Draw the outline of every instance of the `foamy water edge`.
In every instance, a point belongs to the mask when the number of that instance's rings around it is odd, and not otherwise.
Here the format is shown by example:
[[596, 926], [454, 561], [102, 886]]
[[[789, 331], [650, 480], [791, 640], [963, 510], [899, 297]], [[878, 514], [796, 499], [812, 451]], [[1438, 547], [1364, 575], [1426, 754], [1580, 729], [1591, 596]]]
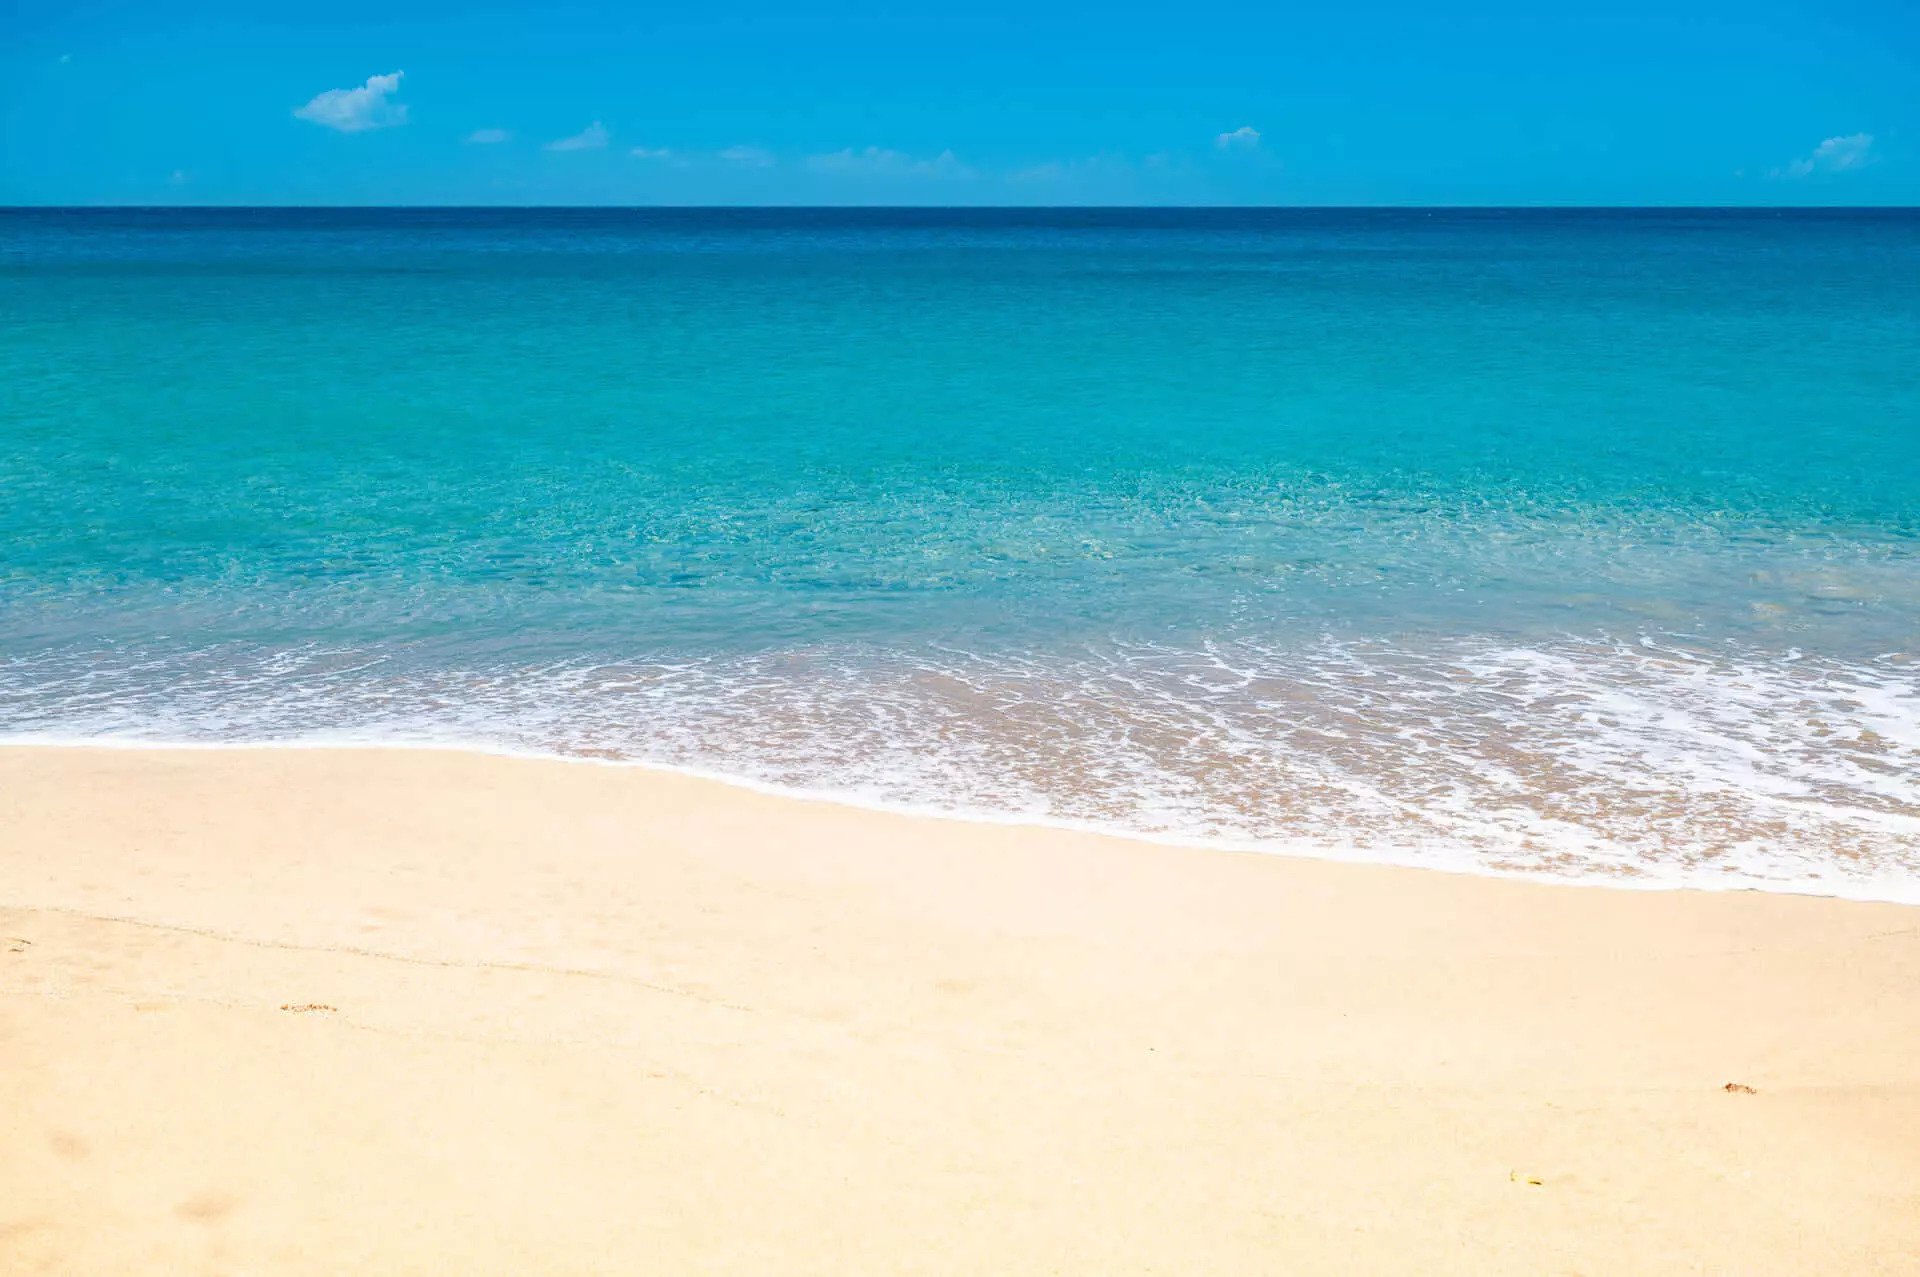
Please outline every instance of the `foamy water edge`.
[[885, 815], [1004, 827], [1054, 830], [1188, 850], [1274, 855], [1326, 862], [1405, 868], [1482, 878], [1631, 891], [1745, 891], [1861, 902], [1920, 906], [1920, 882], [1898, 876], [1858, 876], [1836, 883], [1761, 878], [1735, 869], [1711, 874], [1662, 867], [1661, 873], [1630, 877], [1593, 871], [1565, 873], [1539, 869], [1509, 870], [1470, 861], [1471, 853], [1449, 848], [1441, 841], [1370, 842], [1344, 847], [1309, 839], [1244, 840], [1139, 830], [1110, 824], [988, 809], [903, 802], [834, 789], [785, 785], [722, 770], [641, 758], [600, 756], [528, 749], [481, 740], [318, 735], [274, 740], [177, 740], [123, 736], [78, 736], [0, 733], [0, 748], [124, 750], [141, 752], [326, 751], [395, 751], [466, 754], [504, 759], [630, 769], [692, 778], [778, 799], [827, 804]]

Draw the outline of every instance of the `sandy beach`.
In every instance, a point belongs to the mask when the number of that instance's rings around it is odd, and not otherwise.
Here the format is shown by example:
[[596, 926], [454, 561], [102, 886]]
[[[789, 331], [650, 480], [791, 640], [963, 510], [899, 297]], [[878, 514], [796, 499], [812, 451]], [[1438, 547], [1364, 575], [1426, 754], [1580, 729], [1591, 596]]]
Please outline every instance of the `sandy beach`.
[[1920, 910], [1806, 897], [1609, 890], [1153, 846], [1097, 836], [880, 814], [643, 770], [420, 751], [31, 749], [0, 750], [0, 1272], [70, 1274], [187, 1273], [1916, 1273], [1920, 1262]]

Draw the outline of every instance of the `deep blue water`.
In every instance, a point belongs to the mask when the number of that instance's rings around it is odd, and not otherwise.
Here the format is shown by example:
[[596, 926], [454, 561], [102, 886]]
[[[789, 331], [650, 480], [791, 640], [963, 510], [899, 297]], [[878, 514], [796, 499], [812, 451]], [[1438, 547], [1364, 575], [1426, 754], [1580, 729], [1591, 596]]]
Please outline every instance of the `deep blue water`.
[[1456, 865], [1920, 895], [1920, 213], [1897, 211], [955, 210], [25, 210], [0, 217], [0, 734], [41, 738], [452, 740], [673, 762], [872, 799], [1088, 821], [1137, 830]]

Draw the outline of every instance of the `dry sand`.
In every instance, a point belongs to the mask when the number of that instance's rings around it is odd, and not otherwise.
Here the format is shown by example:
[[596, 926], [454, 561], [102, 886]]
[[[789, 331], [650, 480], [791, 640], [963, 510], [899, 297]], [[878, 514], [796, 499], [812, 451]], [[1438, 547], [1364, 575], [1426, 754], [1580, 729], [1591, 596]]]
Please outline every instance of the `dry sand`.
[[645, 771], [411, 751], [0, 751], [0, 1272], [325, 1274], [1920, 1273], [1920, 909], [1768, 895], [1624, 892], [1157, 847], [1100, 837], [875, 814]]

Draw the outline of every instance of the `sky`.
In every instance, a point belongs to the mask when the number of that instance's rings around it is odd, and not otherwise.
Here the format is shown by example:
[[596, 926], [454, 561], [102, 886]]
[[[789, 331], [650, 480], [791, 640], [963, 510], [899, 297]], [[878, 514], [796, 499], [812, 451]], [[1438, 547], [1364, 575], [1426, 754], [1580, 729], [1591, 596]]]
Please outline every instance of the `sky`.
[[279, 5], [247, 0], [0, 0], [0, 204], [1174, 204], [1179, 205], [1920, 204], [1920, 0], [1649, 0], [1452, 4], [1431, 0], [1203, 5], [982, 0], [936, 5], [884, 0], [530, 4], [487, 0]]

